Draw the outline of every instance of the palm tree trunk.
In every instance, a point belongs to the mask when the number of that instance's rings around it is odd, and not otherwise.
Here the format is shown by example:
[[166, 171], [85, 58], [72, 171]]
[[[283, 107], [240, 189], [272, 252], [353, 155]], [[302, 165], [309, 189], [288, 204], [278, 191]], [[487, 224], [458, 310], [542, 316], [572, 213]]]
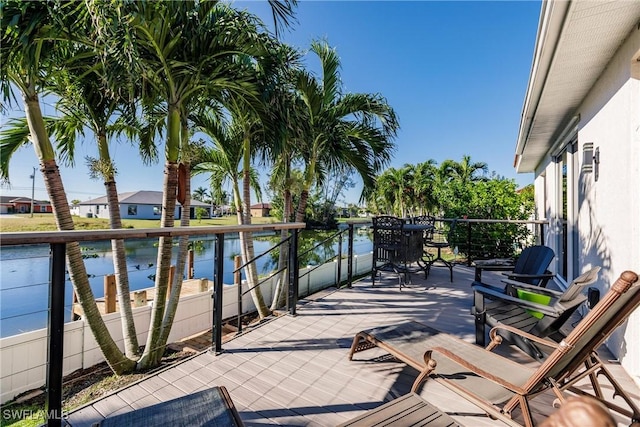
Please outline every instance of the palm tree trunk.
[[[272, 311], [284, 305], [286, 301], [286, 291], [288, 288], [288, 251], [289, 247], [288, 243], [281, 244], [278, 263], [278, 270], [282, 270], [279, 275], [274, 293], [272, 304], [270, 308]], [[284, 201], [283, 212], [283, 222], [288, 224], [291, 214], [292, 207], [291, 192], [289, 188], [285, 188], [283, 196]], [[285, 230], [281, 230], [281, 241], [285, 240], [288, 236], [288, 232]], [[288, 182], [288, 178], [285, 178], [285, 182]]]
[[[131, 304], [130, 287], [126, 261], [126, 256], [125, 243], [123, 239], [115, 239], [111, 241], [113, 256], [114, 270], [116, 274], [116, 282], [118, 301], [125, 349], [125, 353], [128, 358], [134, 359], [139, 356], [139, 348]], [[112, 179], [104, 183], [106, 189], [107, 201], [109, 207], [110, 225], [111, 229], [121, 229], [122, 225], [117, 192], [116, 182]]]
[[[172, 288], [166, 308], [161, 331], [157, 346], [165, 346], [167, 342], [175, 316], [180, 299], [181, 289], [183, 282], [183, 273], [185, 270], [188, 248], [189, 236], [179, 236], [178, 253], [176, 264], [176, 273], [173, 279]], [[189, 227], [190, 223], [190, 208], [191, 195], [190, 179], [191, 167], [189, 162], [183, 162], [183, 168], [179, 176], [179, 181], [184, 180], [185, 198], [182, 204], [182, 213], [180, 221], [181, 227]], [[161, 353], [156, 353], [156, 364], [159, 364], [161, 360]], [[187, 130], [183, 127], [183, 136], [188, 135]]]
[[[41, 112], [38, 96], [34, 89], [30, 94], [23, 93], [26, 117], [35, 151], [39, 159], [46, 189], [52, 205], [54, 216], [58, 230], [74, 230], [74, 225], [61, 176], [54, 155], [54, 151], [49, 139]], [[107, 362], [114, 372], [118, 374], [130, 371], [135, 367], [135, 362], [125, 357], [112, 339], [99, 311], [87, 275], [79, 244], [75, 242], [67, 243], [66, 254], [69, 274], [88, 324]]]
[[[159, 241], [155, 285], [155, 293], [150, 322], [150, 326], [143, 354], [137, 365], [142, 369], [152, 367], [161, 357], [164, 352], [164, 345], [160, 346], [159, 341], [165, 310], [168, 287], [169, 273], [171, 265], [173, 242], [172, 237], [160, 237]], [[161, 219], [161, 227], [173, 227], [175, 222], [176, 195], [178, 187], [177, 158], [179, 153], [180, 139], [181, 124], [180, 107], [171, 102], [168, 115], [167, 144], [167, 159], [165, 165], [163, 188], [163, 207]]]
[[[139, 348], [134, 320], [131, 305], [130, 288], [126, 260], [125, 244], [123, 239], [115, 239], [111, 241], [112, 246], [114, 270], [116, 274], [116, 285], [121, 323], [126, 356], [131, 359], [136, 359], [139, 355]], [[122, 225], [117, 188], [111, 160], [109, 152], [106, 134], [100, 133], [97, 138], [101, 162], [107, 167], [103, 174], [105, 180], [104, 184], [106, 190], [110, 224], [110, 229], [121, 229]]]
[[[252, 233], [248, 232], [240, 232], [240, 239], [243, 264], [246, 264], [245, 271], [246, 276], [252, 298], [258, 312], [260, 319], [264, 318], [270, 314], [269, 310], [265, 303], [260, 287], [258, 285], [258, 275], [255, 262], [248, 263], [255, 257], [255, 254]], [[250, 141], [248, 137], [245, 137], [244, 145], [243, 168], [243, 198], [242, 202], [244, 211], [242, 216], [243, 220], [243, 224], [247, 225], [251, 224], [250, 197], [250, 192], [251, 188], [250, 181]]]
[[[158, 353], [163, 354], [164, 350], [164, 346], [158, 346], [166, 304], [166, 300], [168, 288], [169, 274], [172, 259], [173, 239], [170, 237], [161, 237], [159, 238], [155, 285], [155, 293], [148, 334], [143, 354], [141, 358], [138, 362], [138, 368], [143, 369], [151, 367], [156, 363]], [[175, 210], [176, 202], [175, 197], [177, 186], [177, 164], [168, 162], [165, 166], [164, 178], [164, 186], [165, 190], [163, 198], [163, 210], [161, 220], [161, 227], [173, 227], [174, 223]], [[173, 193], [173, 197], [168, 195]]]
[[309, 193], [307, 189], [303, 189], [301, 192], [295, 219], [296, 222], [304, 222], [304, 220], [306, 208]]

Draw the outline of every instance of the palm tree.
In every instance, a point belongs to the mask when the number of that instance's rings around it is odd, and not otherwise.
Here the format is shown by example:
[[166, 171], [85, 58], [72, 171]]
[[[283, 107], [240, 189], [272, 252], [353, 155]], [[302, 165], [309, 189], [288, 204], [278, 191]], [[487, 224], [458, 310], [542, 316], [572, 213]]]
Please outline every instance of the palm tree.
[[[227, 184], [231, 184], [234, 205], [236, 209], [239, 224], [245, 224], [246, 218], [244, 212], [248, 211], [247, 203], [243, 201], [243, 196], [240, 189], [240, 180], [247, 181], [243, 159], [248, 157], [245, 152], [246, 123], [234, 119], [231, 123], [226, 123], [222, 117], [216, 117], [210, 110], [199, 115], [192, 115], [195, 129], [210, 136], [214, 147], [208, 147], [203, 150], [192, 170], [192, 175], [209, 174], [209, 183], [212, 188], [221, 188]], [[261, 317], [266, 317], [269, 312], [261, 292], [260, 287], [256, 287], [257, 279], [257, 271], [254, 263], [249, 263], [246, 275], [251, 291], [252, 298]], [[250, 185], [254, 190], [259, 200], [261, 196], [258, 176], [255, 169], [250, 169], [248, 181]], [[248, 249], [245, 233], [240, 233], [241, 243], [244, 264], [254, 256], [252, 248]]]
[[[48, 138], [38, 103], [38, 87], [50, 70], [63, 65], [62, 61], [52, 61], [49, 69], [47, 60], [68, 45], [60, 42], [66, 38], [92, 39], [84, 45], [92, 47], [102, 62], [109, 87], [114, 92], [128, 91], [133, 100], [140, 95], [136, 83], [143, 82], [144, 111], [165, 111], [166, 125], [160, 125], [157, 120], [142, 131], [141, 144], [143, 159], [155, 150], [155, 133], [166, 127], [166, 156], [162, 226], [173, 226], [178, 180], [178, 161], [184, 157], [182, 179], [188, 169], [188, 160], [183, 151], [188, 141], [185, 117], [198, 100], [226, 96], [251, 98], [257, 103], [257, 92], [254, 88], [255, 77], [247, 65], [262, 55], [263, 45], [272, 39], [265, 33], [260, 33], [260, 26], [255, 17], [217, 1], [143, 2], [112, 3], [90, 2], [80, 5], [74, 1], [53, 3], [11, 1], [2, 3], [3, 30], [1, 48], [2, 89], [8, 101], [12, 82], [23, 94], [30, 131], [50, 195], [59, 229], [73, 229], [73, 223], [55, 159], [55, 153]], [[136, 366], [143, 368], [152, 366], [159, 361], [164, 349], [163, 340], [168, 334], [176, 304], [165, 305], [168, 275], [171, 259], [171, 239], [161, 239], [156, 272], [156, 297], [145, 352]], [[79, 248], [72, 244], [67, 249], [70, 273], [91, 328], [109, 364], [118, 373], [129, 370], [137, 364], [122, 355], [105, 328], [90, 289]], [[270, 0], [275, 18], [287, 25], [296, 0]], [[3, 153], [13, 153], [16, 146], [3, 144]], [[68, 10], [77, 14], [63, 21]], [[50, 31], [67, 32], [48, 37]], [[9, 170], [3, 166], [2, 174]]]
[[361, 177], [364, 185], [363, 198], [374, 188], [376, 176], [389, 161], [393, 145], [392, 140], [398, 128], [397, 118], [393, 110], [380, 95], [362, 94], [342, 94], [338, 69], [340, 65], [338, 56], [335, 50], [330, 48], [326, 42], [313, 41], [310, 49], [319, 57], [322, 70], [322, 74], [319, 79], [304, 71], [298, 73], [296, 88], [305, 108], [305, 115], [309, 120], [307, 133], [301, 142], [299, 153], [305, 167], [304, 172], [305, 180], [296, 215], [296, 221], [303, 221], [310, 189], [316, 183], [322, 183], [328, 170], [342, 168], [355, 170]]
[[402, 217], [406, 216], [406, 206], [407, 196], [411, 190], [412, 180], [411, 167], [406, 166], [398, 169], [394, 168], [390, 168], [384, 171], [377, 181], [377, 191], [380, 195], [381, 199], [387, 201], [384, 205], [388, 213]]
[[[52, 130], [58, 142], [59, 152], [63, 158], [68, 158], [70, 163], [74, 163], [74, 152], [77, 135], [84, 135], [84, 129], [88, 128], [95, 137], [100, 158], [86, 158], [91, 178], [102, 179], [106, 191], [111, 229], [122, 229], [116, 180], [116, 167], [112, 161], [109, 148], [109, 139], [124, 132], [130, 137], [134, 132], [122, 119], [111, 121], [125, 101], [115, 96], [109, 96], [107, 89], [98, 83], [104, 80], [104, 75], [100, 74], [101, 68], [99, 63], [95, 63], [95, 58], [77, 54], [71, 59], [70, 66], [47, 81], [47, 87], [62, 96], [56, 106], [63, 116], [52, 122]], [[139, 348], [130, 300], [130, 291], [124, 240], [112, 240], [113, 259], [119, 305], [126, 355], [131, 359], [138, 358]]]
[[[464, 186], [471, 182], [483, 180], [485, 179], [485, 175], [488, 170], [488, 165], [484, 162], [471, 162], [471, 159], [469, 155], [464, 155], [461, 162], [455, 162], [451, 161], [448, 165], [450, 169], [450, 176], [454, 179], [458, 181]], [[482, 171], [482, 176], [477, 174]]]
[[[161, 218], [161, 227], [173, 227], [178, 185], [178, 163], [183, 145], [183, 119], [189, 116], [189, 110], [197, 106], [197, 101], [208, 97], [221, 99], [223, 93], [231, 96], [257, 99], [252, 82], [254, 78], [246, 66], [261, 53], [261, 45], [269, 38], [260, 35], [258, 21], [246, 12], [236, 10], [221, 2], [182, 1], [178, 2], [140, 2], [119, 4], [125, 11], [124, 30], [131, 30], [131, 40], [135, 40], [135, 59], [132, 69], [141, 75], [145, 84], [145, 93], [151, 95], [145, 99], [151, 106], [158, 105], [159, 100], [166, 110], [165, 175], [163, 186], [163, 210]], [[150, 329], [143, 354], [138, 364], [141, 368], [152, 366], [160, 360], [164, 347], [157, 343], [163, 328], [162, 320], [165, 316], [166, 298], [171, 260], [172, 238], [160, 238], [155, 285], [156, 291]]]
[[414, 173], [412, 185], [415, 193], [415, 202], [417, 205], [418, 214], [421, 215], [434, 212], [437, 206], [437, 195], [435, 194], [436, 176], [437, 172], [436, 161], [432, 159], [427, 160], [427, 161], [417, 164], [414, 169]]
[[[37, 2], [8, 1], [2, 4], [2, 39], [0, 44], [1, 82], [5, 101], [10, 101], [11, 84], [18, 88], [24, 101], [26, 117], [30, 132], [30, 137], [40, 164], [46, 188], [53, 207], [57, 228], [61, 230], [74, 230], [74, 225], [55, 155], [40, 108], [39, 93], [45, 82], [59, 64], [64, 52], [69, 46], [65, 39], [70, 37], [73, 31], [83, 31], [76, 25], [85, 23], [74, 2], [56, 4]], [[123, 355], [109, 334], [96, 305], [78, 243], [69, 243], [66, 248], [69, 273], [89, 325], [108, 363], [117, 374], [128, 371], [136, 364]], [[3, 140], [3, 160], [17, 149], [17, 145], [5, 145]], [[8, 169], [3, 168], [2, 175], [6, 180]], [[69, 9], [75, 13], [69, 15]]]
[[192, 198], [201, 202], [206, 202], [209, 198], [209, 192], [206, 188], [202, 187], [197, 187], [192, 194]]

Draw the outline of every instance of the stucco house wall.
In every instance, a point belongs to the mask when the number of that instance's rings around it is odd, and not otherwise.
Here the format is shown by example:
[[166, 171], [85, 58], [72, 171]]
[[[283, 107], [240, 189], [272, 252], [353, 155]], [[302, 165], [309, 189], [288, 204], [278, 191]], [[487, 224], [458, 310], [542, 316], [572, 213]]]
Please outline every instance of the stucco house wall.
[[[162, 192], [156, 191], [140, 191], [136, 192], [122, 193], [118, 195], [120, 203], [120, 215], [122, 219], [161, 219], [162, 196]], [[109, 209], [105, 195], [99, 198], [83, 202], [73, 207], [74, 214], [82, 217], [109, 218]], [[210, 205], [195, 200], [191, 200], [191, 219], [195, 218], [195, 212], [196, 208], [203, 208], [209, 213], [211, 208]], [[174, 213], [175, 219], [180, 219], [181, 211], [181, 206], [177, 203]]]
[[[574, 175], [577, 180], [576, 193], [573, 198], [576, 207], [577, 257], [578, 270], [584, 271], [591, 266], [599, 265], [603, 267], [598, 285], [603, 295], [624, 270], [632, 270], [640, 274], [640, 61], [640, 29], [636, 26], [631, 32], [629, 37], [617, 51], [576, 111], [577, 145], [574, 164], [568, 166], [569, 176]], [[639, 385], [640, 382], [640, 310], [636, 310], [625, 324], [617, 330], [607, 342], [607, 346]], [[557, 194], [559, 175], [556, 164], [549, 153], [535, 170], [535, 190], [539, 218], [554, 218], [561, 206]], [[585, 163], [584, 150], [586, 143], [592, 143], [594, 150], [599, 150], [599, 164], [593, 164], [594, 170], [590, 172], [582, 171]], [[553, 225], [545, 241], [558, 253], [558, 247]]]

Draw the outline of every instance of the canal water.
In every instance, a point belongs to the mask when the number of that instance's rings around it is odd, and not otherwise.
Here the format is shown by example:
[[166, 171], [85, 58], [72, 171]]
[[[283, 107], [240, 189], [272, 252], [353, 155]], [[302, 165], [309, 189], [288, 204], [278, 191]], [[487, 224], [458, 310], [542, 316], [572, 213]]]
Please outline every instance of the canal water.
[[[27, 246], [4, 247], [0, 253], [0, 338], [46, 327], [49, 290], [49, 245], [31, 245]], [[157, 239], [141, 239], [125, 241], [130, 287], [131, 291], [153, 287], [157, 256]], [[96, 298], [103, 297], [104, 277], [113, 273], [113, 262], [110, 241], [82, 243], [82, 248], [86, 267], [92, 289]], [[213, 267], [215, 250], [213, 237], [208, 236], [203, 238], [193, 237], [189, 241], [194, 250], [194, 277], [213, 279]], [[240, 254], [240, 240], [233, 236], [225, 236], [224, 247], [224, 283], [233, 283], [234, 256]], [[337, 241], [330, 241], [311, 252], [300, 261], [302, 266], [313, 265], [324, 262], [337, 254], [338, 246]], [[302, 232], [300, 240], [300, 254], [333, 233]], [[254, 236], [255, 255], [259, 255], [268, 250], [279, 241], [279, 236]], [[266, 274], [275, 269], [277, 262], [277, 249], [273, 253], [260, 258], [257, 262], [259, 274]], [[357, 233], [354, 240], [354, 254], [371, 252], [372, 244], [368, 234]], [[71, 320], [72, 283], [67, 279], [65, 291], [66, 321]], [[347, 253], [346, 234], [343, 244], [343, 254]], [[177, 256], [177, 246], [174, 250], [174, 263]]]

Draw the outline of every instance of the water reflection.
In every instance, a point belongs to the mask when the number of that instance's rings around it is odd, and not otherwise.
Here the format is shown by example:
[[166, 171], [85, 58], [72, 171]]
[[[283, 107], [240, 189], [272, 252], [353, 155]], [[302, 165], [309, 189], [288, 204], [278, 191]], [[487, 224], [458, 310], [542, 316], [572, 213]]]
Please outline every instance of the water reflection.
[[[0, 253], [0, 338], [45, 327], [47, 322], [49, 267], [49, 245], [44, 245], [4, 247]], [[157, 239], [136, 239], [125, 242], [126, 255], [131, 291], [153, 287], [157, 258]], [[110, 241], [82, 243], [82, 250], [89, 279], [94, 295], [98, 298], [104, 295], [104, 276], [114, 273]], [[213, 279], [213, 270], [215, 250], [214, 239], [210, 236], [191, 236], [190, 245], [194, 250], [194, 277]], [[240, 242], [237, 236], [226, 236], [224, 243], [224, 270], [223, 279], [225, 283], [233, 283], [234, 257], [240, 254]], [[325, 243], [301, 259], [300, 266], [316, 265], [337, 255], [338, 244], [336, 239]], [[318, 242], [330, 236], [334, 232], [315, 232], [303, 231], [300, 236], [299, 253], [305, 252]], [[255, 255], [262, 254], [279, 242], [279, 234], [254, 236]], [[276, 269], [278, 256], [277, 250], [257, 260], [258, 274], [266, 274]], [[365, 253], [371, 250], [371, 242], [368, 235], [356, 234], [354, 242], [354, 253]], [[67, 275], [65, 291], [66, 321], [71, 319], [72, 287]], [[342, 247], [346, 256], [348, 243], [345, 236]], [[175, 262], [178, 249], [176, 245], [173, 256]]]

